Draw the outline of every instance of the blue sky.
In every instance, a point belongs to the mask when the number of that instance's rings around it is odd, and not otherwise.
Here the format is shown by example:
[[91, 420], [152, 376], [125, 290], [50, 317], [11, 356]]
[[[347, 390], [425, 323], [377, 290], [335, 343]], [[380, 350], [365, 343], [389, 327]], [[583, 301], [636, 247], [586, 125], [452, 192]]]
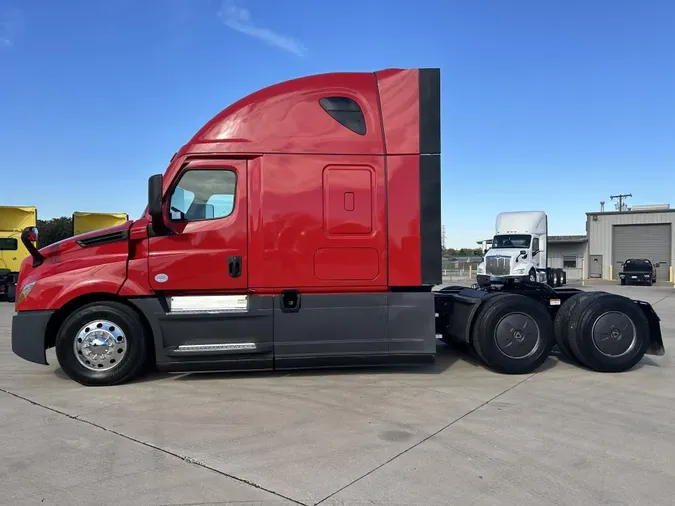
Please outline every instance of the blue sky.
[[363, 1], [320, 2], [313, 0], [75, 0], [0, 0], [0, 204], [37, 206], [41, 218], [72, 214], [74, 210], [127, 212], [136, 218], [145, 205], [147, 176], [164, 170], [172, 154], [207, 120], [231, 102], [263, 86], [300, 75], [339, 70], [375, 70], [390, 67], [441, 67], [442, 79], [443, 218], [449, 246], [461, 247], [490, 234], [498, 211], [545, 209], [552, 234], [584, 233], [586, 211], [599, 210], [599, 202], [614, 193], [633, 193], [629, 204], [672, 203], [675, 172], [675, 2], [667, 0], [550, 0], [487, 0]]

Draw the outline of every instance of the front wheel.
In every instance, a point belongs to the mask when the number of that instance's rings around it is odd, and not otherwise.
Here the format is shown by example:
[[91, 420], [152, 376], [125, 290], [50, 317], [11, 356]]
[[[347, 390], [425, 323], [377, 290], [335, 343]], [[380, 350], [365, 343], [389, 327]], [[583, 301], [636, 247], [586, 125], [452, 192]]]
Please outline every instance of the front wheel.
[[507, 374], [524, 374], [532, 372], [544, 363], [554, 343], [553, 324], [547, 311], [543, 305], [523, 295], [502, 293], [486, 300], [478, 311], [472, 333], [472, 343], [477, 354], [491, 369]]
[[538, 281], [536, 272], [533, 268], [532, 270], [530, 270], [528, 278], [530, 282], [535, 283]]
[[84, 385], [91, 386], [113, 385], [123, 383], [138, 375], [148, 359], [148, 337], [138, 314], [132, 309], [118, 302], [98, 302], [83, 306], [68, 316], [59, 329], [55, 344], [58, 361], [65, 373], [72, 379]]

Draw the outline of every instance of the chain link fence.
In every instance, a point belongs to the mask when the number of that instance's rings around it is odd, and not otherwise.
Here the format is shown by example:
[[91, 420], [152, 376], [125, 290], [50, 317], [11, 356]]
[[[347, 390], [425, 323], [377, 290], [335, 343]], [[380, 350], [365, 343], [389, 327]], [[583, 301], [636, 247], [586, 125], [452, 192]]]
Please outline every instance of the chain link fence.
[[444, 284], [450, 283], [455, 284], [470, 284], [475, 282], [476, 278], [476, 272], [478, 265], [482, 262], [482, 258], [478, 257], [470, 257], [464, 258], [456, 257], [454, 258], [444, 258], [442, 264], [442, 271]]

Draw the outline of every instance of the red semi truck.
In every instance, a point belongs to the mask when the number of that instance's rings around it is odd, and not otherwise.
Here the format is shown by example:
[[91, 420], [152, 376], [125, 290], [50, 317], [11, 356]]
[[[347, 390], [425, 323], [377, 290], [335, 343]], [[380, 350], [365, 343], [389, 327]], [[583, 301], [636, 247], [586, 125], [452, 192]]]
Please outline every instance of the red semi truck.
[[441, 281], [441, 198], [440, 71], [436, 69], [390, 69], [371, 73], [332, 73], [295, 79], [262, 89], [229, 106], [204, 125], [173, 157], [165, 173], [148, 179], [148, 206], [140, 219], [67, 239], [38, 250], [31, 244], [38, 232], [34, 226], [23, 231], [22, 240], [32, 255], [21, 266], [12, 335], [13, 353], [29, 361], [46, 365], [46, 349], [54, 347], [61, 367], [71, 378], [85, 385], [110, 385], [130, 380], [148, 366], [170, 371], [263, 370], [360, 365], [433, 363], [438, 339], [471, 344], [488, 366], [505, 373], [529, 373], [543, 363], [554, 344], [589, 368], [615, 372], [632, 367], [645, 353], [664, 354], [659, 319], [649, 304], [606, 293], [585, 293], [571, 289], [555, 289], [539, 283], [494, 280], [481, 289], [453, 287], [432, 291]]

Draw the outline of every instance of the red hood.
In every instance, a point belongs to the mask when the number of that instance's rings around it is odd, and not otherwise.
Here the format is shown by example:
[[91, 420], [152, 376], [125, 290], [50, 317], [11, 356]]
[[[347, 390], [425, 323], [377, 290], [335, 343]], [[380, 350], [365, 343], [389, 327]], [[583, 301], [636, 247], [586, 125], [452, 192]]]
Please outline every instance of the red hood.
[[131, 220], [122, 224], [109, 227], [88, 232], [67, 238], [44, 247], [39, 250], [42, 255], [46, 258], [52, 257], [58, 255], [62, 255], [76, 248], [78, 248], [77, 241], [91, 237], [95, 237], [117, 232], [120, 231], [128, 231], [135, 221]]
[[26, 284], [36, 282], [26, 301], [17, 301], [16, 310], [58, 309], [73, 298], [91, 293], [100, 293], [117, 294], [126, 277], [129, 248], [128, 232], [134, 222], [129, 221], [123, 224], [78, 235], [47, 246], [39, 250], [45, 260], [37, 266], [33, 268], [33, 257], [28, 257], [22, 262], [17, 289], [19, 294]]

